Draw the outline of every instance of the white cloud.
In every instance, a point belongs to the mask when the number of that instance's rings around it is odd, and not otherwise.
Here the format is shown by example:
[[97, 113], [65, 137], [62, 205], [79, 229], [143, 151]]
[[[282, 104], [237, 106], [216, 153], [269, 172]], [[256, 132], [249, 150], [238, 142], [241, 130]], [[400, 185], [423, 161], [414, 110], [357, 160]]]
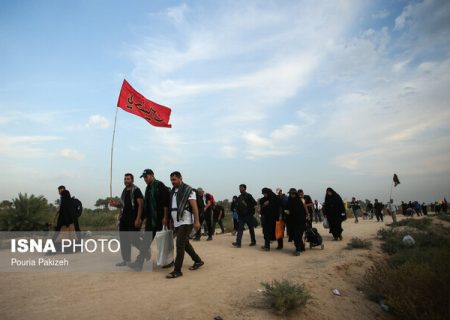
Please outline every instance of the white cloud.
[[[228, 3], [206, 17], [184, 5], [169, 9], [166, 13], [175, 31], [168, 36], [150, 34], [130, 53], [134, 64], [133, 76], [153, 98], [170, 103], [181, 117], [189, 114], [191, 122], [182, 122], [188, 127], [162, 138], [173, 150], [183, 148], [179, 138], [190, 141], [194, 132], [206, 132], [213, 141], [229, 135], [229, 140], [220, 142], [221, 156], [234, 158], [238, 150], [251, 159], [293, 154], [301, 151], [295, 139], [304, 133], [324, 151], [332, 143], [335, 158], [332, 163], [355, 172], [379, 172], [390, 171], [391, 162], [378, 159], [389, 159], [394, 147], [412, 150], [405, 157], [419, 158], [420, 150], [414, 151], [414, 139], [420, 139], [420, 145], [429, 143], [435, 136], [439, 142], [449, 119], [448, 109], [449, 63], [430, 58], [425, 60], [424, 50], [441, 46], [448, 49], [448, 24], [445, 20], [450, 5], [430, 0], [424, 2], [407, 5], [396, 20], [386, 8], [373, 13], [364, 11], [367, 3], [350, 1], [313, 3], [301, 2], [294, 4], [248, 3], [236, 5]], [[365, 15], [379, 20], [365, 30], [359, 25], [358, 18]], [[274, 123], [285, 123], [289, 114], [293, 116], [286, 125], [274, 129]], [[409, 169], [420, 168], [419, 162], [412, 161]], [[388, 27], [395, 20], [395, 31]], [[421, 45], [414, 45], [417, 38]]]
[[89, 127], [108, 128], [110, 125], [110, 121], [106, 118], [100, 115], [91, 115], [89, 118], [87, 123], [86, 126]]
[[424, 0], [426, 1], [415, 2], [408, 5], [404, 8], [402, 12], [395, 20], [395, 25], [394, 30], [402, 33], [395, 46], [410, 53], [429, 52], [441, 52], [446, 56], [448, 52], [448, 40], [450, 36], [450, 30], [449, 26], [450, 16], [450, 2], [438, 0]]
[[166, 10], [167, 16], [173, 21], [175, 25], [181, 25], [184, 21], [186, 12], [188, 11], [188, 6], [184, 3], [180, 5], [175, 7], [171, 7]]
[[11, 121], [11, 117], [7, 116], [3, 116], [5, 115], [1, 116], [0, 117], [0, 125], [9, 123]]
[[33, 136], [30, 135], [26, 136], [21, 136], [0, 134], [0, 153], [3, 157], [12, 158], [44, 158], [53, 156], [50, 152], [41, 145], [45, 145], [45, 143], [54, 141], [61, 140], [61, 138], [56, 136], [41, 136], [37, 135]]
[[235, 158], [237, 154], [237, 148], [233, 146], [226, 145], [221, 148], [222, 154], [225, 158]]
[[245, 153], [247, 154], [247, 158], [251, 159], [271, 157], [293, 154], [299, 152], [297, 143], [295, 143], [296, 139], [295, 139], [300, 131], [300, 127], [292, 124], [287, 124], [274, 130], [266, 137], [256, 132], [249, 131], [244, 133], [243, 137], [246, 143]]
[[410, 5], [406, 7], [405, 8], [401, 14], [395, 20], [395, 30], [399, 30], [405, 27], [406, 21], [411, 14], [411, 7]]
[[405, 59], [407, 60], [400, 61], [396, 63], [394, 63], [393, 68], [394, 71], [397, 72], [401, 72], [411, 61], [411, 59]]
[[312, 113], [313, 112], [309, 112], [302, 110], [297, 110], [297, 115], [301, 121], [303, 126], [310, 126], [314, 125], [317, 121], [317, 115]]
[[271, 140], [276, 141], [285, 141], [291, 138], [295, 138], [298, 134], [300, 130], [301, 129], [297, 126], [292, 124], [287, 124], [278, 129], [273, 130], [270, 135]]
[[31, 112], [16, 111], [12, 112], [8, 112], [0, 116], [0, 125], [13, 123], [18, 122], [22, 123], [25, 121], [32, 123], [40, 124], [45, 125], [53, 123], [55, 121], [55, 117], [60, 113], [58, 112], [52, 112], [48, 111], [38, 112]]
[[388, 10], [384, 9], [382, 10], [381, 10], [373, 14], [372, 13], [372, 18], [377, 19], [383, 19], [389, 16], [390, 14]]
[[[450, 154], [450, 138], [438, 139], [432, 143], [410, 143], [394, 144], [390, 145], [386, 144], [371, 148], [358, 152], [352, 152], [339, 155], [332, 161], [338, 166], [349, 170], [357, 174], [372, 175], [389, 175], [400, 170], [403, 174], [412, 175], [440, 174], [449, 172]], [[419, 150], [416, 149], [420, 146]]]
[[[229, 4], [220, 7], [208, 16], [197, 17], [199, 10], [188, 10], [185, 5], [169, 9], [170, 17], [182, 15], [184, 19], [187, 11], [191, 17], [178, 28], [172, 37], [164, 38], [160, 35], [148, 36], [130, 53], [135, 66], [133, 73], [151, 92], [161, 97], [181, 97], [185, 95], [196, 95], [223, 90], [254, 90], [247, 94], [259, 104], [263, 101], [267, 104], [274, 104], [292, 96], [304, 84], [315, 67], [323, 49], [323, 43], [337, 38], [347, 25], [340, 14], [349, 18], [359, 11], [359, 6], [355, 4], [347, 6], [342, 3], [322, 3], [322, 5], [304, 3], [293, 5], [272, 5], [259, 6], [250, 3], [235, 5]], [[210, 67], [214, 70], [219, 66], [227, 66], [234, 57], [241, 61], [234, 60], [229, 73], [225, 75], [221, 74], [201, 80], [202, 76], [196, 76], [199, 70]], [[179, 76], [187, 69], [201, 61], [205, 65], [189, 70], [186, 77]], [[170, 72], [176, 76], [167, 77]], [[243, 68], [235, 68], [241, 64]]]
[[60, 155], [61, 157], [74, 160], [83, 160], [85, 157], [85, 155], [78, 151], [74, 149], [63, 149], [62, 151], [61, 149]]
[[448, 172], [450, 169], [444, 160], [450, 158], [450, 149], [447, 144], [449, 140], [446, 130], [450, 121], [450, 109], [448, 108], [449, 94], [447, 89], [450, 85], [450, 59], [439, 63], [427, 64], [426, 68], [422, 65], [410, 70], [400, 77], [395, 77], [396, 81], [385, 83], [381, 82], [375, 87], [363, 93], [353, 93], [344, 95], [337, 100], [338, 107], [324, 123], [324, 133], [328, 138], [338, 142], [350, 150], [359, 149], [364, 151], [350, 151], [336, 156], [334, 163], [341, 167], [357, 172], [367, 174], [374, 173], [385, 174], [391, 171], [396, 167], [401, 167], [409, 173], [425, 173]]

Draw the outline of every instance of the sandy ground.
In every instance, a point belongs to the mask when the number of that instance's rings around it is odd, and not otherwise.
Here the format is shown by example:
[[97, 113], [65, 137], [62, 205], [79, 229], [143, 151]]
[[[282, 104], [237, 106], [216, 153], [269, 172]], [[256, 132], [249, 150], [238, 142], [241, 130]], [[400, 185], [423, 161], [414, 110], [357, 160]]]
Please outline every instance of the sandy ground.
[[[234, 237], [230, 234], [216, 235], [212, 241], [193, 242], [194, 247], [205, 262], [204, 268], [189, 272], [188, 267], [193, 262], [186, 255], [183, 277], [169, 280], [164, 277], [168, 271], [153, 266], [153, 272], [118, 272], [18, 273], [0, 272], [0, 313], [2, 319], [201, 319], [213, 319], [218, 316], [227, 319], [389, 319], [389, 315], [383, 312], [378, 305], [366, 299], [364, 293], [358, 290], [363, 274], [374, 261], [380, 258], [381, 252], [375, 232], [385, 225], [372, 220], [361, 220], [357, 225], [350, 219], [343, 223], [343, 241], [333, 242], [330, 234], [319, 224], [315, 224], [324, 239], [325, 249], [309, 249], [299, 257], [293, 256], [293, 244], [285, 242], [283, 251], [273, 250], [264, 253], [260, 248], [263, 242], [261, 228], [257, 229], [257, 247], [248, 247], [249, 239], [248, 230], [244, 234], [242, 249], [231, 247]], [[262, 281], [284, 278], [293, 279], [304, 284], [313, 297], [304, 309], [292, 313], [284, 317], [278, 316], [265, 306], [260, 290]], [[375, 246], [370, 250], [345, 250], [346, 244], [352, 236], [373, 240]], [[337, 287], [343, 295], [337, 297], [330, 291]], [[156, 257], [156, 244], [152, 243], [152, 256]], [[387, 223], [391, 222], [390, 217], [386, 217]]]

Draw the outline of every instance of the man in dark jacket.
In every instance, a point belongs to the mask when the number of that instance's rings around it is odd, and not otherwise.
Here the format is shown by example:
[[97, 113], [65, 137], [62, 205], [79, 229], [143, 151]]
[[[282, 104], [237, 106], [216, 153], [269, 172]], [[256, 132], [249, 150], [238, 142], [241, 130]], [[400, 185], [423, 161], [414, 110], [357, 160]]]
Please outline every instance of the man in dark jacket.
[[357, 201], [355, 197], [352, 197], [352, 202], [351, 200], [350, 206], [352, 210], [355, 220], [355, 221], [353, 222], [358, 223], [358, 211], [360, 208], [359, 202]]
[[239, 218], [238, 225], [238, 229], [236, 241], [232, 243], [234, 247], [239, 248], [241, 247], [241, 242], [243, 233], [244, 225], [247, 224], [250, 233], [251, 239], [250, 246], [256, 246], [256, 240], [254, 231], [253, 218], [255, 212], [255, 208], [256, 202], [252, 195], [246, 192], [246, 188], [247, 188], [245, 184], [242, 184], [239, 186], [240, 194], [237, 201], [237, 211]]
[[[198, 189], [197, 187], [196, 197], [199, 215], [199, 222], [202, 227], [205, 221], [205, 194], [204, 190], [200, 187]], [[201, 237], [201, 227], [195, 234], [194, 241], [200, 241]], [[205, 230], [206, 232], [208, 228], [206, 226]]]
[[[143, 238], [140, 245], [140, 252], [135, 262], [129, 265], [132, 268], [136, 271], [141, 271], [143, 266], [144, 260], [145, 259], [149, 260], [150, 256], [150, 249], [151, 243], [157, 231], [161, 231], [163, 226], [162, 221], [165, 215], [168, 211], [169, 201], [169, 193], [168, 189], [163, 182], [155, 179], [154, 172], [150, 169], [145, 169], [140, 177], [143, 178], [147, 185], [145, 192], [144, 202], [143, 219], [145, 223], [145, 230]], [[173, 264], [166, 265], [162, 268], [169, 267]]]
[[116, 264], [116, 266], [127, 266], [131, 261], [131, 246], [133, 245], [139, 248], [138, 233], [135, 231], [139, 231], [142, 223], [143, 203], [143, 196], [140, 190], [134, 183], [134, 176], [130, 173], [125, 173], [124, 180], [125, 187], [121, 196], [120, 201], [110, 200], [110, 205], [121, 209], [119, 225], [120, 246], [122, 258], [123, 261]]
[[214, 232], [216, 228], [216, 224], [220, 224], [219, 225], [221, 229], [221, 234], [223, 234], [225, 230], [224, 229], [223, 220], [225, 216], [225, 214], [224, 207], [220, 205], [215, 205], [213, 211], [213, 232]]
[[383, 215], [382, 211], [384, 206], [383, 205], [381, 202], [378, 202], [378, 199], [375, 199], [374, 204], [374, 209], [377, 220], [377, 222], [383, 222]]

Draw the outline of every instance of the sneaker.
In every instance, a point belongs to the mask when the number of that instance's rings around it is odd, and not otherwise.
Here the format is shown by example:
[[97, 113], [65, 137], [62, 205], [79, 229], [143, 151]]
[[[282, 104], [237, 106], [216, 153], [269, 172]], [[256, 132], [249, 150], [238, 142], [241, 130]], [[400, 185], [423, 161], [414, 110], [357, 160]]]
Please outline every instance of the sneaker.
[[294, 256], [300, 256], [301, 254], [301, 252], [299, 251], [295, 251], [294, 254]]
[[115, 264], [117, 265], [115, 266], [120, 267], [127, 266], [128, 263], [125, 261], [123, 261]]
[[256, 242], [253, 242], [248, 245], [250, 246], [256, 246]]
[[264, 251], [270, 251], [270, 247], [263, 246], [260, 248]]
[[214, 239], [211, 237], [209, 237], [205, 240], [208, 241], [212, 241]]
[[237, 243], [238, 242], [233, 242], [232, 245], [237, 248], [241, 248], [241, 244]]

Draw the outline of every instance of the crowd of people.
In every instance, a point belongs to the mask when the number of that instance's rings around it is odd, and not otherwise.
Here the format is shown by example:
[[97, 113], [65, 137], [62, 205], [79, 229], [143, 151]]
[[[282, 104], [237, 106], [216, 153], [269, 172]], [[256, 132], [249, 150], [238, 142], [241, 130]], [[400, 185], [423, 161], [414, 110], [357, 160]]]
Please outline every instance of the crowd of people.
[[[185, 252], [192, 258], [194, 264], [188, 269], [196, 270], [205, 264], [196, 252], [190, 241], [200, 241], [204, 234], [208, 242], [214, 239], [217, 223], [221, 229], [221, 233], [225, 232], [223, 221], [225, 214], [224, 207], [216, 203], [213, 196], [200, 187], [193, 188], [184, 182], [180, 172], [175, 171], [170, 174], [171, 188], [167, 187], [162, 181], [156, 179], [153, 170], [145, 169], [140, 177], [144, 179], [146, 186], [144, 194], [134, 183], [134, 177], [130, 172], [124, 175], [124, 188], [119, 200], [110, 199], [110, 206], [120, 208], [119, 225], [122, 261], [116, 264], [117, 267], [129, 267], [136, 271], [141, 271], [145, 262], [150, 259], [150, 246], [157, 232], [165, 228], [174, 230], [176, 237], [176, 255], [174, 261], [162, 268], [173, 267], [173, 271], [167, 274], [167, 278], [176, 278], [183, 275], [182, 270]], [[287, 234], [288, 242], [293, 242], [295, 249], [293, 254], [298, 257], [305, 248], [303, 238], [306, 230], [306, 238], [311, 234], [317, 233], [317, 229], [312, 228], [312, 223], [324, 222], [335, 242], [343, 239], [342, 221], [346, 219], [346, 206], [340, 195], [331, 188], [327, 188], [323, 203], [313, 199], [300, 189], [290, 188], [286, 195], [279, 187], [274, 193], [268, 186], [261, 190], [262, 197], [257, 200], [248, 192], [246, 184], [240, 184], [238, 196], [233, 196], [230, 207], [233, 221], [233, 235], [237, 236], [231, 246], [241, 249], [244, 230], [249, 230], [250, 240], [249, 246], [256, 246], [255, 227], [257, 220], [255, 216], [259, 214], [263, 231], [264, 243], [260, 249], [270, 251], [272, 242], [276, 242], [278, 251], [284, 248], [284, 230]], [[386, 206], [376, 199], [373, 204], [367, 199], [365, 203], [353, 197], [349, 205], [357, 224], [359, 220], [359, 211], [364, 219], [373, 219], [374, 214], [378, 222], [382, 222], [384, 209], [396, 222], [396, 212], [400, 210], [406, 216], [427, 214], [427, 206], [416, 202], [402, 203], [399, 209], [394, 205], [392, 199]], [[76, 225], [76, 231], [80, 232], [75, 205], [79, 200], [70, 197], [70, 192], [61, 185], [58, 189], [61, 196], [60, 207], [57, 218], [56, 231], [60, 231], [65, 226]], [[433, 211], [447, 211], [447, 200], [432, 207]], [[139, 254], [132, 263], [131, 246], [138, 248]], [[145, 230], [142, 237], [137, 235], [140, 230]], [[319, 245], [322, 241], [320, 235], [316, 235], [320, 238]]]

